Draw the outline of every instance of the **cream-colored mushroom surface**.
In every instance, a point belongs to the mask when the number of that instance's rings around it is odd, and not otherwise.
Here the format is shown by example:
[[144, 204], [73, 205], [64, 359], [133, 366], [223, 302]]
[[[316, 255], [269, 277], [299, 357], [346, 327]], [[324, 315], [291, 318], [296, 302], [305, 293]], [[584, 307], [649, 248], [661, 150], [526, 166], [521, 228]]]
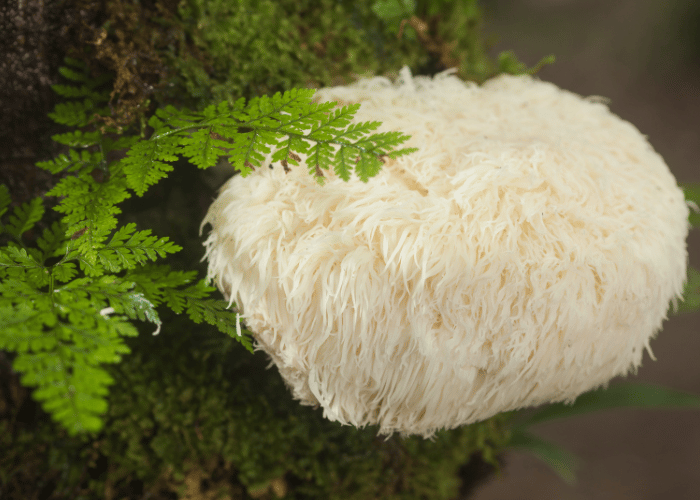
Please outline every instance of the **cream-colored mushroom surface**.
[[305, 404], [321, 406], [327, 419], [357, 426], [378, 425], [380, 434], [402, 433], [432, 436], [436, 431], [482, 420], [501, 412], [556, 401], [573, 401], [578, 395], [636, 369], [667, 314], [669, 302], [681, 297], [687, 266], [688, 205], [667, 165], [634, 126], [611, 113], [599, 98], [584, 98], [529, 76], [499, 76], [480, 86], [462, 81], [448, 71], [433, 77], [413, 77], [405, 67], [395, 83], [378, 76], [348, 86], [319, 89], [316, 100], [362, 104], [353, 121], [382, 121], [379, 131], [400, 131], [412, 136], [402, 147], [419, 147], [419, 151], [386, 163], [377, 176], [364, 183], [355, 174], [345, 183], [333, 171], [324, 171], [325, 185], [319, 185], [303, 163], [286, 174], [280, 164], [265, 165], [244, 178], [235, 175], [222, 189], [202, 224], [212, 225], [205, 243], [210, 277], [236, 306], [241, 318], [279, 370], [295, 398]]

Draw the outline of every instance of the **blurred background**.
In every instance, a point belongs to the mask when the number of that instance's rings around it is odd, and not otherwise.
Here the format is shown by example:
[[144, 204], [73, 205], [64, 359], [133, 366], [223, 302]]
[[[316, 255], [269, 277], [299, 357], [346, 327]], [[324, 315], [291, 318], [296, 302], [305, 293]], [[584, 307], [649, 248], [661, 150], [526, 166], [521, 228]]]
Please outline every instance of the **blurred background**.
[[[542, 69], [537, 76], [581, 95], [599, 95], [611, 98], [610, 110], [636, 126], [664, 158], [679, 182], [700, 181], [700, 3], [689, 0], [483, 0], [481, 4], [485, 13], [485, 35], [498, 34], [492, 52], [512, 49], [525, 64], [532, 65], [545, 55], [554, 54], [557, 62]], [[642, 410], [620, 409], [534, 426], [532, 431], [578, 455], [582, 459], [577, 485], [568, 485], [538, 459], [526, 453], [508, 453], [502, 474], [480, 488], [473, 500], [624, 500], [694, 500], [700, 498], [700, 411]], [[629, 376], [628, 381], [649, 382], [700, 394], [700, 313], [671, 317], [651, 345], [657, 361], [652, 361], [647, 353], [637, 376]], [[700, 232], [696, 229], [688, 237], [689, 265], [700, 268]]]

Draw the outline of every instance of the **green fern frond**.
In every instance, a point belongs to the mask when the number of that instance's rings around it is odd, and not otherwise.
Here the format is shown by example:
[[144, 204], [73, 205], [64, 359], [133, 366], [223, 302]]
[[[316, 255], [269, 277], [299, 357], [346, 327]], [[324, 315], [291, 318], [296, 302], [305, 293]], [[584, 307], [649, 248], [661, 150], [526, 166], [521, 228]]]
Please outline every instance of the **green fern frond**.
[[250, 353], [254, 352], [251, 340], [248, 336], [238, 335], [235, 328], [236, 322], [236, 314], [232, 310], [228, 309], [225, 301], [212, 299], [187, 299], [187, 314], [197, 325], [203, 321], [211, 325], [216, 327], [219, 331], [237, 339]]
[[65, 247], [67, 242], [65, 225], [59, 221], [54, 221], [50, 227], [45, 229], [42, 234], [37, 240], [37, 245], [42, 252], [41, 261], [43, 262], [50, 257], [54, 257], [62, 255], [65, 253]]
[[100, 136], [99, 132], [95, 131], [89, 132], [83, 132], [79, 130], [53, 135], [51, 140], [72, 147], [80, 147], [85, 148], [96, 144], [99, 142]]
[[90, 170], [101, 167], [102, 161], [102, 156], [98, 153], [92, 153], [88, 151], [79, 152], [72, 149], [68, 151], [68, 155], [62, 154], [51, 160], [36, 162], [37, 166], [54, 174], [60, 173], [65, 170], [71, 172], [82, 170]]
[[44, 208], [42, 198], [33, 198], [30, 202], [26, 203], [19, 207], [16, 207], [13, 213], [9, 218], [9, 222], [5, 226], [0, 225], [3, 230], [16, 238], [20, 238], [20, 236], [33, 227], [44, 215]]
[[213, 126], [197, 130], [188, 137], [183, 137], [180, 142], [182, 146], [181, 154], [189, 159], [191, 163], [202, 169], [208, 168], [216, 165], [220, 157], [226, 154], [231, 145], [223, 140], [217, 139], [215, 135], [217, 128]]
[[[113, 138], [102, 136], [102, 147], [105, 155], [109, 151], [118, 151], [125, 150], [130, 148], [143, 139], [138, 135], [122, 135], [124, 136], [117, 137], [115, 141]], [[110, 164], [110, 169], [112, 166]]]
[[124, 269], [132, 269], [149, 261], [154, 261], [159, 257], [166, 257], [168, 253], [178, 253], [182, 248], [169, 241], [167, 237], [159, 238], [152, 236], [150, 230], [136, 231], [136, 224], [130, 223], [115, 231], [109, 243], [97, 251], [97, 258], [100, 265], [112, 272], [118, 272]]
[[11, 203], [11, 197], [8, 189], [6, 185], [0, 183], [0, 217], [2, 217], [6, 212], [8, 208]]
[[76, 268], [75, 264], [68, 262], [58, 264], [52, 267], [51, 272], [55, 280], [60, 283], [64, 283], [72, 281], [76, 276], [78, 272]]
[[123, 176], [113, 176], [109, 182], [99, 183], [95, 181], [89, 173], [82, 172], [79, 176], [67, 177], [63, 179], [51, 190], [46, 194], [63, 198], [61, 202], [53, 209], [66, 215], [62, 220], [66, 227], [66, 233], [76, 240], [77, 249], [91, 265], [95, 264], [97, 253], [110, 233], [117, 225], [116, 215], [122, 212], [116, 205], [129, 197]]
[[85, 65], [79, 61], [74, 59], [75, 66], [83, 70], [83, 72], [79, 72], [68, 67], [63, 66], [58, 68], [58, 72], [67, 79], [76, 82], [89, 82], [89, 77], [85, 73]]
[[104, 74], [97, 78], [92, 78], [88, 75], [87, 66], [83, 62], [73, 58], [65, 57], [64, 61], [75, 69], [67, 67], [59, 67], [58, 72], [65, 78], [70, 81], [83, 84], [79, 86], [57, 84], [51, 85], [52, 90], [63, 97], [72, 98], [86, 97], [90, 99], [94, 102], [106, 102], [110, 96], [110, 91], [95, 91], [95, 89], [111, 80], [110, 74]]
[[137, 336], [137, 330], [128, 322], [116, 317], [106, 318], [93, 310], [87, 309], [89, 302], [77, 302], [69, 312], [70, 320], [57, 323], [50, 331], [39, 332], [40, 336], [34, 337], [29, 350], [20, 353], [13, 363], [15, 369], [22, 373], [22, 383], [27, 386], [37, 386], [34, 396], [51, 415], [53, 419], [62, 424], [71, 435], [92, 431], [97, 433], [102, 427], [100, 416], [106, 409], [107, 386], [113, 383], [106, 370], [98, 368], [97, 364], [118, 362], [129, 350], [120, 340], [119, 336]]
[[155, 309], [154, 304], [149, 301], [142, 293], [129, 293], [124, 295], [118, 309], [113, 306], [116, 312], [122, 312], [127, 315], [130, 319], [137, 319], [143, 321], [148, 321], [157, 325], [159, 330], [162, 323]]
[[[160, 108], [155, 111], [155, 116], [161, 118], [171, 129], [182, 128], [186, 128], [195, 124], [199, 121], [201, 115], [198, 113], [191, 113], [187, 110], [177, 110], [173, 105], [168, 105], [163, 108]], [[157, 127], [154, 127], [158, 133], [163, 131]]]
[[128, 187], [134, 191], [138, 196], [142, 196], [149, 187], [165, 177], [173, 168], [168, 162], [176, 161], [182, 148], [176, 141], [168, 138], [162, 140], [154, 139], [137, 143], [129, 150], [127, 157], [120, 161], [126, 175]]
[[237, 113], [239, 119], [243, 119], [247, 126], [254, 128], [279, 128], [285, 132], [294, 132], [298, 133], [326, 118], [326, 114], [332, 110], [336, 103], [332, 102], [320, 103], [312, 103], [311, 99], [315, 93], [315, 89], [291, 89], [283, 94], [277, 93], [271, 98], [267, 96], [262, 96], [251, 99], [244, 112]]
[[175, 312], [179, 314], [183, 312], [187, 308], [192, 301], [196, 301], [200, 299], [207, 298], [213, 292], [217, 290], [213, 287], [209, 287], [203, 279], [197, 283], [181, 291], [173, 288], [164, 289], [163, 297], [166, 304]]
[[0, 299], [0, 305], [11, 306], [15, 304], [34, 302], [44, 304], [45, 308], [50, 308], [50, 298], [45, 294], [43, 294], [37, 290], [45, 285], [45, 280], [38, 280], [36, 274], [22, 267], [7, 267], [0, 261], [0, 274], [3, 278], [2, 283]]
[[76, 151], [70, 149], [69, 155], [61, 154], [51, 160], [41, 161], [36, 163], [37, 166], [54, 174], [56, 174], [68, 169], [75, 170], [75, 168], [70, 168], [77, 164], [80, 166], [84, 163]]
[[85, 85], [78, 87], [67, 85], [55, 84], [50, 86], [56, 93], [64, 97], [71, 98], [87, 97], [94, 101], [109, 100], [109, 92], [97, 92]]
[[124, 279], [133, 281], [149, 300], [156, 306], [164, 303], [177, 314], [181, 314], [184, 310], [186, 303], [185, 298], [178, 287], [190, 284], [197, 276], [197, 271], [172, 271], [168, 265], [148, 265], [130, 271], [126, 274]]
[[196, 277], [196, 271], [172, 271], [168, 265], [155, 266], [151, 265], [139, 268], [126, 274], [125, 279], [132, 281], [136, 284], [136, 289], [140, 290], [148, 300], [157, 306], [163, 303], [176, 313], [181, 314], [187, 306], [187, 300], [205, 298], [216, 289], [208, 286], [202, 281], [185, 289], [178, 288], [190, 284]]
[[37, 303], [26, 302], [15, 304], [0, 304], [0, 329], [3, 333], [0, 337], [0, 349], [14, 351], [20, 354], [30, 351], [33, 343], [40, 348], [46, 337], [42, 331], [44, 325], [55, 325], [55, 317], [43, 308], [41, 301]]
[[[317, 167], [322, 168], [327, 170], [332, 161], [331, 156], [333, 152], [333, 147], [326, 142], [318, 142], [313, 146], [312, 146], [308, 153], [308, 157], [310, 161], [307, 162], [307, 166], [311, 175], [315, 173]], [[347, 172], [347, 177], [349, 180], [349, 172]]]
[[105, 102], [109, 100], [110, 95], [110, 91], [95, 91], [94, 88], [102, 83], [98, 81], [91, 85], [82, 85], [78, 87], [70, 85], [55, 84], [51, 86], [52, 90], [63, 97], [70, 98], [78, 98], [82, 97], [90, 99], [93, 102]]
[[206, 298], [217, 289], [206, 284], [206, 280], [202, 280], [184, 289], [177, 288], [191, 283], [197, 274], [194, 270], [190, 272], [174, 271], [170, 270], [168, 266], [147, 266], [128, 272], [124, 279], [135, 282], [137, 290], [142, 291], [147, 300], [156, 306], [163, 302], [178, 315], [185, 311], [197, 325], [203, 321], [214, 326], [222, 332], [235, 337], [251, 352], [253, 352], [250, 338], [237, 334], [235, 329], [236, 321], [236, 316], [225, 301]]
[[[335, 110], [320, 118], [319, 122], [313, 125], [308, 135], [310, 139], [318, 141], [339, 140], [343, 138], [356, 139], [365, 133], [371, 132], [380, 126], [382, 122], [367, 122], [350, 126], [350, 121], [360, 107], [360, 104], [353, 104]], [[343, 133], [338, 133], [340, 128]], [[343, 130], [346, 126], [348, 130]]]
[[[0, 305], [0, 349], [18, 352], [13, 364], [14, 369], [22, 373], [22, 383], [27, 386], [37, 386], [34, 396], [57, 422], [61, 423], [72, 436], [81, 432], [100, 430], [102, 424], [99, 415], [106, 410], [106, 387], [111, 381], [106, 371], [95, 367], [98, 363], [116, 362], [129, 351], [120, 338], [124, 336], [134, 336], [138, 333], [131, 324], [116, 317], [106, 318], [99, 314], [88, 300], [75, 301], [73, 297], [54, 296], [59, 314], [53, 313], [48, 304], [49, 298], [44, 294], [43, 300], [25, 300], [12, 305]], [[8, 289], [3, 289], [3, 296], [6, 301]]]
[[30, 250], [15, 246], [9, 245], [3, 249], [0, 249], [0, 266], [6, 270], [13, 268], [34, 269], [43, 269], [42, 264], [37, 260], [35, 256], [30, 254]]
[[[175, 161], [179, 155], [184, 156], [201, 169], [215, 165], [221, 156], [226, 155], [233, 166], [245, 177], [265, 160], [265, 155], [273, 151], [273, 161], [289, 161], [296, 165], [294, 153], [308, 153], [307, 166], [319, 183], [324, 184], [320, 169], [327, 169], [335, 162], [335, 170], [343, 180], [349, 180], [353, 164], [348, 161], [348, 149], [353, 151], [358, 159], [355, 169], [364, 182], [378, 173], [382, 163], [381, 157], [390, 153], [395, 157], [415, 151], [415, 147], [391, 152], [391, 148], [407, 140], [409, 136], [396, 132], [368, 135], [379, 127], [380, 122], [349, 123], [361, 105], [355, 104], [333, 110], [336, 102], [312, 103], [314, 89], [293, 89], [284, 93], [253, 98], [246, 105], [240, 100], [233, 106], [224, 103], [207, 107], [202, 113], [179, 111], [170, 106], [158, 111], [148, 122], [155, 132], [150, 140], [135, 144], [122, 162], [129, 187], [141, 196], [147, 188], [165, 176], [171, 169], [167, 162]], [[310, 149], [308, 141], [313, 141], [317, 144]], [[336, 146], [341, 149], [333, 156]]]
[[[55, 292], [65, 294], [72, 294], [73, 300], [81, 300], [88, 299], [107, 314], [124, 314], [130, 319], [135, 320], [148, 321], [160, 326], [161, 321], [155, 309], [155, 304], [148, 300], [143, 293], [134, 291], [135, 283], [112, 275], [105, 275], [96, 280], [81, 279], [75, 280]], [[112, 309], [109, 311], [107, 305]]]
[[91, 114], [96, 111], [96, 107], [94, 101], [88, 98], [81, 102], [68, 102], [56, 104], [55, 111], [48, 113], [48, 116], [57, 123], [64, 125], [78, 127], [83, 127], [87, 125], [90, 119]]

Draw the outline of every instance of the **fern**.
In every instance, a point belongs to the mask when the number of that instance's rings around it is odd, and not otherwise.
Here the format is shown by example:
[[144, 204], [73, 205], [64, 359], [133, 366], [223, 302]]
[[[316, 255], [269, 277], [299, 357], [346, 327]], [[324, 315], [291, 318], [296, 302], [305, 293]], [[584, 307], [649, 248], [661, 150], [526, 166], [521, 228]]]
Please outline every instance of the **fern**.
[[[236, 332], [236, 315], [223, 300], [211, 298], [216, 289], [197, 277], [197, 271], [179, 271], [155, 262], [182, 249], [165, 237], [158, 237], [132, 223], [118, 226], [119, 204], [135, 193], [139, 196], [173, 170], [172, 163], [183, 156], [199, 168], [212, 167], [224, 156], [246, 176], [270, 153], [286, 167], [299, 164], [298, 152], [308, 154], [307, 167], [322, 185], [322, 169], [333, 167], [340, 177], [347, 181], [353, 168], [364, 182], [377, 173], [385, 156], [395, 158], [414, 149], [390, 150], [408, 138], [399, 132], [368, 135], [379, 127], [380, 122], [350, 123], [359, 105], [334, 109], [335, 103], [312, 103], [313, 90], [293, 89], [282, 94], [209, 106], [201, 112], [181, 111], [170, 106], [156, 110], [147, 123], [153, 129], [148, 140], [144, 130], [130, 136], [110, 127], [96, 128], [93, 118], [109, 113], [104, 106], [109, 94], [98, 89], [107, 79], [91, 80], [84, 65], [66, 57], [67, 66], [59, 72], [74, 85], [53, 85], [54, 91], [68, 99], [83, 99], [58, 104], [50, 118], [75, 129], [51, 137], [68, 151], [36, 165], [62, 177], [46, 195], [60, 198], [54, 210], [62, 215], [31, 242], [27, 239], [45, 214], [41, 197], [11, 209], [10, 190], [0, 184], [0, 236], [6, 243], [0, 251], [0, 349], [15, 352], [14, 369], [22, 373], [22, 384], [36, 387], [33, 396], [70, 435], [83, 435], [100, 431], [111, 379], [102, 364], [119, 362], [129, 351], [123, 338], [138, 335], [135, 321], [151, 323], [157, 335], [163, 326], [158, 309], [165, 306], [177, 314], [185, 314], [195, 323], [207, 323], [238, 340], [252, 353], [250, 332]], [[110, 152], [119, 152], [120, 160], [107, 161]]]
[[[36, 222], [40, 220], [44, 214], [44, 208], [41, 199], [37, 198], [28, 203], [24, 204], [15, 210], [14, 214], [9, 217], [9, 222], [3, 229], [16, 238], [18, 238], [25, 232], [32, 228]], [[7, 188], [3, 186], [8, 194]]]
[[[379, 127], [380, 122], [367, 122], [349, 125], [359, 107], [359, 103], [332, 111], [336, 102], [318, 104], [311, 101], [315, 91], [311, 89], [293, 89], [282, 94], [277, 93], [271, 98], [267, 96], [252, 99], [246, 106], [242, 99], [230, 105], [226, 102], [209, 106], [200, 113], [182, 112], [170, 106], [156, 112], [148, 124], [155, 130], [149, 141], [140, 142], [129, 150], [127, 158], [122, 161], [126, 174], [128, 186], [140, 196], [150, 186], [165, 176], [173, 168], [168, 164], [183, 155], [200, 168], [212, 167], [223, 155], [245, 176], [262, 163], [271, 146], [276, 148], [271, 160], [298, 165], [296, 153], [308, 153], [307, 166], [319, 183], [323, 185], [323, 176], [319, 169], [327, 169], [334, 163], [336, 172], [343, 180], [348, 181], [353, 164], [347, 159], [351, 156], [355, 159], [357, 174], [363, 182], [377, 174], [385, 156], [393, 158], [414, 152], [416, 147], [391, 152], [391, 148], [407, 140], [408, 136], [399, 132], [365, 135]], [[315, 141], [315, 146], [309, 147], [308, 140]]]

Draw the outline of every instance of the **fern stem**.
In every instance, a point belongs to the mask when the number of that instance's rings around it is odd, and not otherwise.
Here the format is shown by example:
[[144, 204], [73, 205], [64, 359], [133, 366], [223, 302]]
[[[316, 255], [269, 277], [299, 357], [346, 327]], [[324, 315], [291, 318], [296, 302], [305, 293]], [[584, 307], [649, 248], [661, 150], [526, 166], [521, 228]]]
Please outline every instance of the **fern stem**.
[[[190, 130], [194, 130], [205, 127], [210, 127], [214, 125], [207, 120], [199, 123], [194, 124], [190, 126], [175, 128], [159, 134], [150, 137], [148, 140], [157, 140], [177, 133], [186, 131]], [[240, 125], [234, 125], [238, 128], [241, 128], [247, 126], [243, 123]]]
[[49, 296], [51, 303], [52, 310], [55, 310], [54, 291], [55, 285], [55, 281], [54, 274], [52, 268], [48, 268], [47, 270], [45, 267], [45, 271], [49, 273]]
[[[260, 131], [272, 132], [281, 135], [281, 140], [286, 136], [326, 144], [356, 149], [366, 154], [373, 154], [379, 158], [383, 154], [371, 152], [369, 148], [358, 145], [350, 142], [335, 140], [328, 140], [313, 138], [309, 135], [302, 134], [284, 130], [280, 130], [281, 127], [274, 128], [262, 126], [252, 126], [247, 123], [242, 123], [239, 125], [225, 125], [228, 126], [234, 126], [239, 129], [244, 128], [251, 128], [253, 133]], [[206, 127], [210, 127], [214, 124], [204, 122], [190, 126], [174, 129], [152, 136], [147, 140], [158, 140], [171, 135], [190, 130], [195, 130]]]

